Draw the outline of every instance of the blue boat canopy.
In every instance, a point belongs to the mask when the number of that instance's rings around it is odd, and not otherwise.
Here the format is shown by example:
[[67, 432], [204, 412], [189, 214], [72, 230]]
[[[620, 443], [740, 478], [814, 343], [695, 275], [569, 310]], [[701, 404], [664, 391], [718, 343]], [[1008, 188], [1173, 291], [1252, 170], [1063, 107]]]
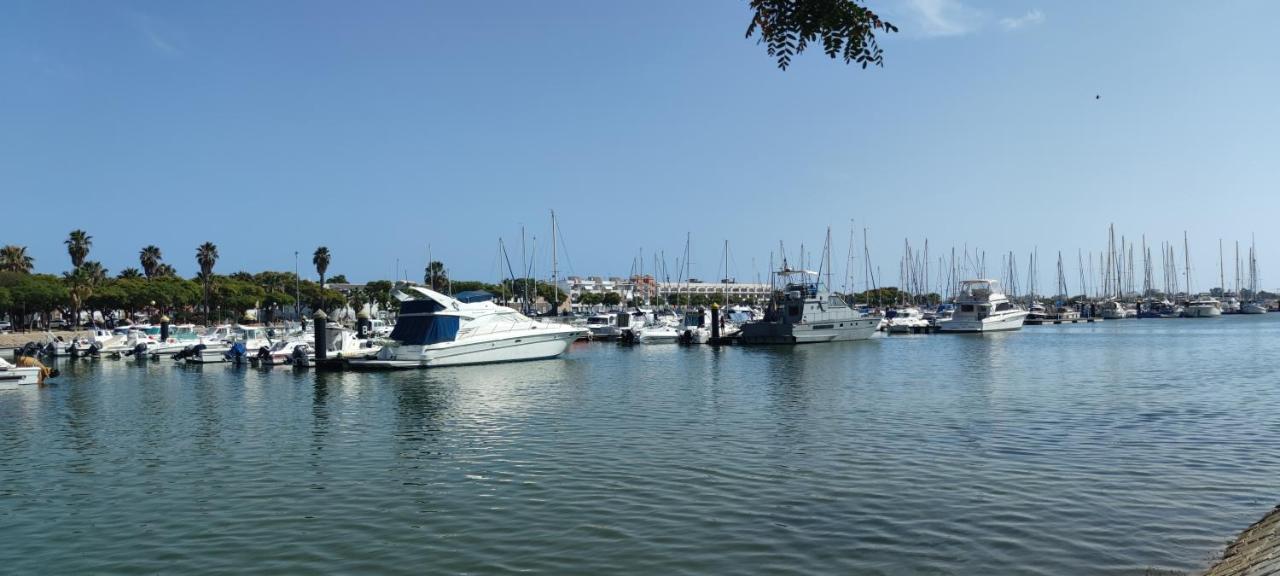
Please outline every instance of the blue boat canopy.
[[494, 300], [494, 295], [486, 291], [466, 291], [455, 294], [454, 298], [463, 303], [476, 303]]
[[390, 337], [403, 344], [414, 345], [425, 345], [455, 340], [461, 320], [455, 316], [445, 315], [439, 316], [435, 313], [445, 310], [445, 306], [433, 299], [420, 299], [401, 302], [401, 311]]

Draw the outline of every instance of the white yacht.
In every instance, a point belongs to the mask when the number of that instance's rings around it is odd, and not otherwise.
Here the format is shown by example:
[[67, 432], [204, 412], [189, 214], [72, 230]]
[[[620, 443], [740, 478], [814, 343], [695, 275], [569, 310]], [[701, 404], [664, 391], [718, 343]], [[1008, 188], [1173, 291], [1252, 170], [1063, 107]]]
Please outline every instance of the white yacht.
[[675, 343], [679, 341], [682, 332], [664, 322], [658, 322], [634, 330], [634, 341], [637, 343], [654, 344], [665, 343]]
[[784, 268], [776, 273], [784, 278], [785, 288], [780, 297], [773, 302], [762, 320], [747, 322], [741, 326], [740, 339], [744, 344], [793, 344], [870, 339], [881, 322], [880, 316], [867, 316], [849, 307], [841, 297], [828, 293], [824, 286], [821, 291], [817, 282], [809, 282], [820, 277], [816, 272]]
[[619, 338], [621, 334], [621, 330], [617, 323], [617, 315], [612, 313], [602, 313], [590, 316], [587, 320], [586, 327], [590, 332], [592, 338], [604, 340], [615, 339]]
[[884, 331], [891, 333], [911, 333], [928, 329], [930, 325], [921, 310], [914, 306], [905, 306], [888, 311], [885, 316]]
[[396, 368], [448, 366], [555, 358], [563, 354], [581, 333], [581, 329], [566, 325], [537, 322], [511, 308], [494, 303], [492, 294], [485, 292], [465, 292], [451, 297], [420, 286], [405, 288], [408, 299], [401, 302], [401, 312], [390, 338], [395, 342], [383, 347], [374, 360], [351, 360], [350, 365], [356, 368]]
[[34, 385], [39, 383], [39, 374], [41, 369], [37, 367], [21, 367], [11, 364], [2, 358], [0, 358], [0, 390], [15, 390], [24, 385]]
[[1241, 304], [1240, 313], [1245, 314], [1265, 314], [1269, 311], [1266, 306], [1262, 301], [1252, 300]]
[[1020, 330], [1028, 313], [1012, 302], [1000, 290], [998, 281], [987, 279], [961, 281], [952, 319], [938, 322], [939, 329], [944, 332], [967, 332], [978, 333]]
[[1125, 319], [1127, 316], [1125, 306], [1119, 301], [1112, 298], [1101, 303], [1099, 307], [1100, 311], [1099, 314], [1104, 320], [1112, 320]]
[[334, 324], [329, 324], [326, 328], [326, 356], [330, 358], [356, 359], [376, 357], [382, 346], [375, 337], [361, 338], [356, 331]]
[[1181, 315], [1185, 318], [1195, 318], [1218, 317], [1222, 315], [1221, 303], [1217, 299], [1210, 297], [1202, 297], [1187, 302]]

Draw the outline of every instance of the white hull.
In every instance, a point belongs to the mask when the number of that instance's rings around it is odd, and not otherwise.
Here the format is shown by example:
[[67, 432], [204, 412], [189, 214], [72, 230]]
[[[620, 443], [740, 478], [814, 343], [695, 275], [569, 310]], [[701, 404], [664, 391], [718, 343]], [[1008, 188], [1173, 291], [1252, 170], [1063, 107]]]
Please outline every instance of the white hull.
[[1222, 315], [1222, 311], [1215, 306], [1207, 305], [1202, 306], [1187, 306], [1183, 311], [1183, 317], [1188, 318], [1199, 318], [1218, 317]]
[[450, 342], [423, 346], [403, 345], [386, 347], [376, 360], [352, 360], [351, 364], [356, 367], [436, 367], [509, 362], [555, 358], [564, 354], [577, 336], [577, 331], [544, 331], [539, 334], [529, 333], [516, 337], [468, 342]]
[[1263, 304], [1255, 302], [1247, 302], [1241, 305], [1240, 312], [1242, 314], [1264, 314], [1268, 312], [1267, 308]]
[[39, 375], [40, 369], [35, 367], [4, 367], [0, 369], [0, 390], [17, 390], [20, 386], [34, 385], [39, 382]]
[[1019, 310], [996, 316], [990, 316], [980, 319], [953, 318], [947, 321], [937, 323], [941, 332], [965, 333], [978, 333], [1012, 331], [1021, 330], [1028, 312]]
[[223, 363], [228, 361], [225, 355], [228, 350], [227, 348], [212, 349], [206, 348], [195, 355], [185, 359], [186, 363], [195, 364]]

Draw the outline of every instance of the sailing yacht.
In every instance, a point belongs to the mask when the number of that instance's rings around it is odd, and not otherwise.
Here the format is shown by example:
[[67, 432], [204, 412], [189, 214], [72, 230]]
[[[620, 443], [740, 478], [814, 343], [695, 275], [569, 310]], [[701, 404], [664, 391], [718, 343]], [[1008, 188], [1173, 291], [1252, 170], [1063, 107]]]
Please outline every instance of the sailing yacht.
[[1241, 304], [1240, 313], [1245, 314], [1264, 314], [1268, 312], [1267, 304], [1258, 298], [1257, 268], [1256, 251], [1255, 247], [1251, 244], [1249, 252], [1249, 259], [1248, 268], [1250, 300]]
[[493, 300], [493, 295], [486, 292], [464, 292], [452, 297], [423, 287], [413, 286], [402, 291], [408, 299], [401, 302], [401, 312], [390, 338], [395, 342], [383, 347], [374, 360], [351, 360], [351, 367], [382, 368], [435, 367], [556, 358], [565, 353], [572, 342], [580, 336], [582, 330], [568, 325], [538, 322], [509, 307], [498, 305]]
[[1000, 290], [998, 281], [989, 279], [976, 279], [961, 282], [956, 302], [956, 309], [951, 319], [937, 324], [942, 332], [970, 332], [977, 333], [1020, 330], [1028, 313], [1012, 302]]

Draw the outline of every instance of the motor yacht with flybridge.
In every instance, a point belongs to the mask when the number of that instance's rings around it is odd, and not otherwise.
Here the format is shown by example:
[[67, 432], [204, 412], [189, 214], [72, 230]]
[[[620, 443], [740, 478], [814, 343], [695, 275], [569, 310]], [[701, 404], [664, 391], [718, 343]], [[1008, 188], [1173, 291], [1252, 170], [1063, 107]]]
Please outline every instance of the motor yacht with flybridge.
[[956, 306], [952, 318], [938, 323], [941, 332], [966, 332], [977, 333], [1020, 330], [1028, 312], [1010, 301], [1008, 297], [1000, 291], [999, 281], [989, 279], [978, 279], [961, 282], [956, 300]]
[[870, 338], [876, 331], [882, 320], [879, 315], [865, 315], [849, 306], [841, 296], [829, 293], [830, 277], [829, 271], [830, 233], [823, 251], [822, 267], [828, 271], [826, 282], [822, 282], [823, 272], [790, 269], [784, 257], [782, 268], [775, 273], [775, 278], [781, 282], [781, 293], [776, 290], [763, 320], [748, 322], [741, 326], [740, 339], [744, 344], [793, 344], [861, 340]]
[[411, 286], [400, 290], [401, 310], [391, 337], [394, 342], [383, 347], [375, 359], [349, 361], [352, 368], [402, 368], [435, 367], [545, 359], [561, 356], [582, 333], [583, 329], [567, 325], [538, 322], [509, 307], [494, 303], [492, 294], [480, 291], [460, 293], [452, 297], [420, 286]]

